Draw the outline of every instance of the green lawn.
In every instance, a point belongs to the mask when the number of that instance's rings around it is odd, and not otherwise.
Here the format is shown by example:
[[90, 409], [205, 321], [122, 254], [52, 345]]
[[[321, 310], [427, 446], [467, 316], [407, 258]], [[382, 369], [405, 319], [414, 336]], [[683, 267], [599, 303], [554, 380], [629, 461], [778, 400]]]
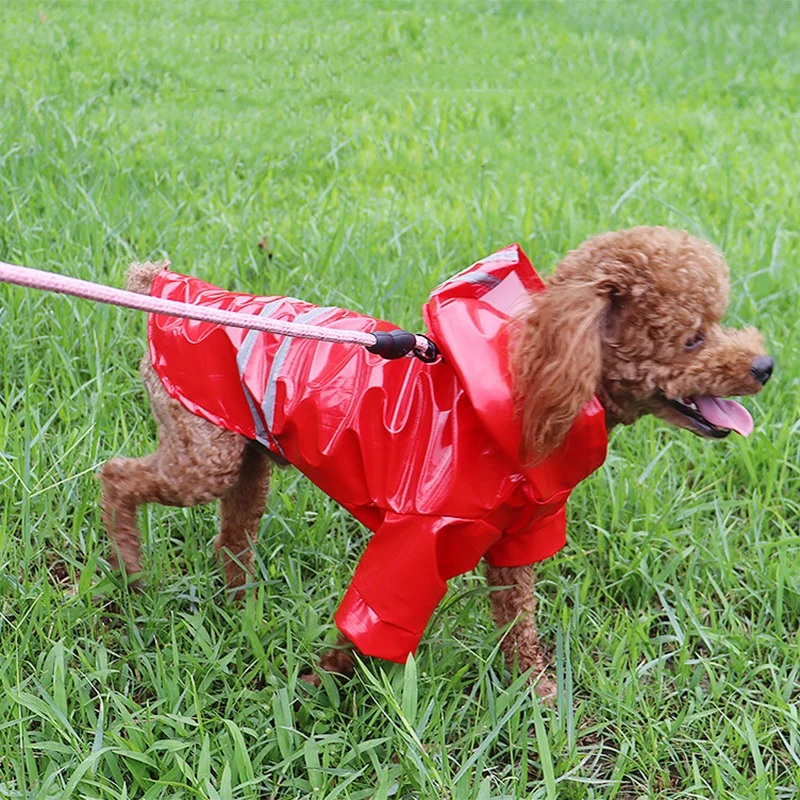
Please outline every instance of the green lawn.
[[567, 250], [595, 232], [638, 224], [683, 226], [723, 247], [734, 271], [730, 323], [758, 325], [767, 335], [778, 371], [763, 396], [745, 401], [757, 420], [754, 436], [709, 443], [648, 420], [614, 434], [608, 463], [572, 495], [569, 546], [539, 570], [540, 623], [561, 687], [555, 709], [544, 708], [504, 672], [480, 574], [453, 581], [414, 662], [403, 667], [372, 661], [347, 682], [307, 691], [297, 677], [335, 635], [331, 618], [364, 545], [364, 531], [294, 471], [279, 474], [261, 530], [258, 599], [239, 609], [226, 604], [211, 547], [216, 509], [147, 509], [143, 516], [147, 578], [143, 593], [132, 596], [108, 577], [95, 471], [113, 454], [141, 455], [155, 447], [155, 432], [136, 370], [144, 342], [144, 315], [2, 286], [0, 297], [0, 797], [415, 798], [795, 798], [799, 795], [800, 443], [798, 418], [800, 277], [797, 271], [800, 102], [800, 7], [793, 3], [303, 3], [8, 0], [0, 5], [0, 259], [120, 285], [127, 262], [169, 256], [175, 267], [234, 289], [293, 295], [357, 309], [415, 328], [428, 288], [495, 248], [518, 240], [545, 274]]

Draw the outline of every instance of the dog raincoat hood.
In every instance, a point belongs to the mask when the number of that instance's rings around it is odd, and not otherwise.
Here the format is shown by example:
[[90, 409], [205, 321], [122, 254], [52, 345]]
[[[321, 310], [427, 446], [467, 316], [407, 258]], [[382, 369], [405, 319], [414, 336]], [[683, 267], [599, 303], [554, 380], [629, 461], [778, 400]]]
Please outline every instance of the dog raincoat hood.
[[[508, 321], [529, 295], [545, 289], [519, 245], [512, 245], [474, 264], [435, 289], [423, 309], [424, 319], [444, 359], [431, 365], [411, 357], [389, 362], [361, 347], [289, 338], [184, 319], [150, 315], [149, 334], [151, 360], [168, 393], [193, 413], [255, 441], [289, 461], [373, 532], [336, 616], [336, 624], [363, 653], [401, 662], [414, 650], [451, 577], [473, 569], [482, 556], [496, 566], [522, 566], [554, 555], [566, 541], [565, 505], [571, 489], [604, 462], [607, 442], [604, 411], [596, 397], [586, 403], [560, 448], [533, 468], [523, 467], [519, 455], [521, 432], [514, 408], [508, 364]], [[397, 326], [343, 309], [319, 307], [289, 297], [262, 297], [224, 291], [199, 280], [165, 270], [156, 277], [151, 294], [166, 298], [338, 329], [369, 331], [392, 330]]]

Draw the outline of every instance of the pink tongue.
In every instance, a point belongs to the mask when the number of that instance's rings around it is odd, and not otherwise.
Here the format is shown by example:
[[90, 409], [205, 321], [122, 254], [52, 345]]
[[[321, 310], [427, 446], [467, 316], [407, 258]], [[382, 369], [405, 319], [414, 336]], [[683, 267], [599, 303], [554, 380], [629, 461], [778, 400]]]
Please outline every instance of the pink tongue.
[[733, 430], [746, 438], [754, 430], [754, 423], [750, 414], [742, 405], [735, 401], [709, 396], [693, 396], [692, 398], [703, 417], [717, 427]]

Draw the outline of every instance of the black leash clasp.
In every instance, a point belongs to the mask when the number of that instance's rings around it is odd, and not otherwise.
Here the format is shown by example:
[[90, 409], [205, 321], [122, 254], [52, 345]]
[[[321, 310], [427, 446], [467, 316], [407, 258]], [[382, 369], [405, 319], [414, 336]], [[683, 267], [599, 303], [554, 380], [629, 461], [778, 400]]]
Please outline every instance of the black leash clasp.
[[366, 348], [369, 352], [390, 360], [404, 357], [413, 351], [413, 355], [425, 363], [432, 363], [438, 359], [440, 354], [434, 342], [426, 337], [427, 346], [424, 352], [417, 348], [417, 336], [407, 331], [398, 330], [390, 331], [372, 331], [376, 339], [375, 344]]
[[414, 349], [414, 355], [421, 361], [428, 364], [436, 362], [440, 358], [441, 354], [436, 345], [432, 340], [426, 337], [422, 337], [426, 339], [427, 345], [425, 351], [418, 349]]

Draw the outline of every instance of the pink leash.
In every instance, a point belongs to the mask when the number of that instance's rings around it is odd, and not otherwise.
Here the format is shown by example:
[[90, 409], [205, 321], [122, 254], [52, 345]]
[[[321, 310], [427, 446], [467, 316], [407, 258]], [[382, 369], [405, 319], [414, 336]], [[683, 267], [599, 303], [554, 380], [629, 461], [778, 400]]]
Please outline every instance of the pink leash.
[[258, 330], [283, 336], [363, 346], [369, 351], [390, 359], [412, 354], [429, 364], [439, 355], [434, 343], [426, 337], [403, 331], [369, 333], [357, 331], [337, 331], [315, 326], [281, 321], [253, 315], [227, 311], [137, 293], [41, 270], [0, 262], [0, 282], [48, 291], [152, 313], [214, 323], [227, 326]]

